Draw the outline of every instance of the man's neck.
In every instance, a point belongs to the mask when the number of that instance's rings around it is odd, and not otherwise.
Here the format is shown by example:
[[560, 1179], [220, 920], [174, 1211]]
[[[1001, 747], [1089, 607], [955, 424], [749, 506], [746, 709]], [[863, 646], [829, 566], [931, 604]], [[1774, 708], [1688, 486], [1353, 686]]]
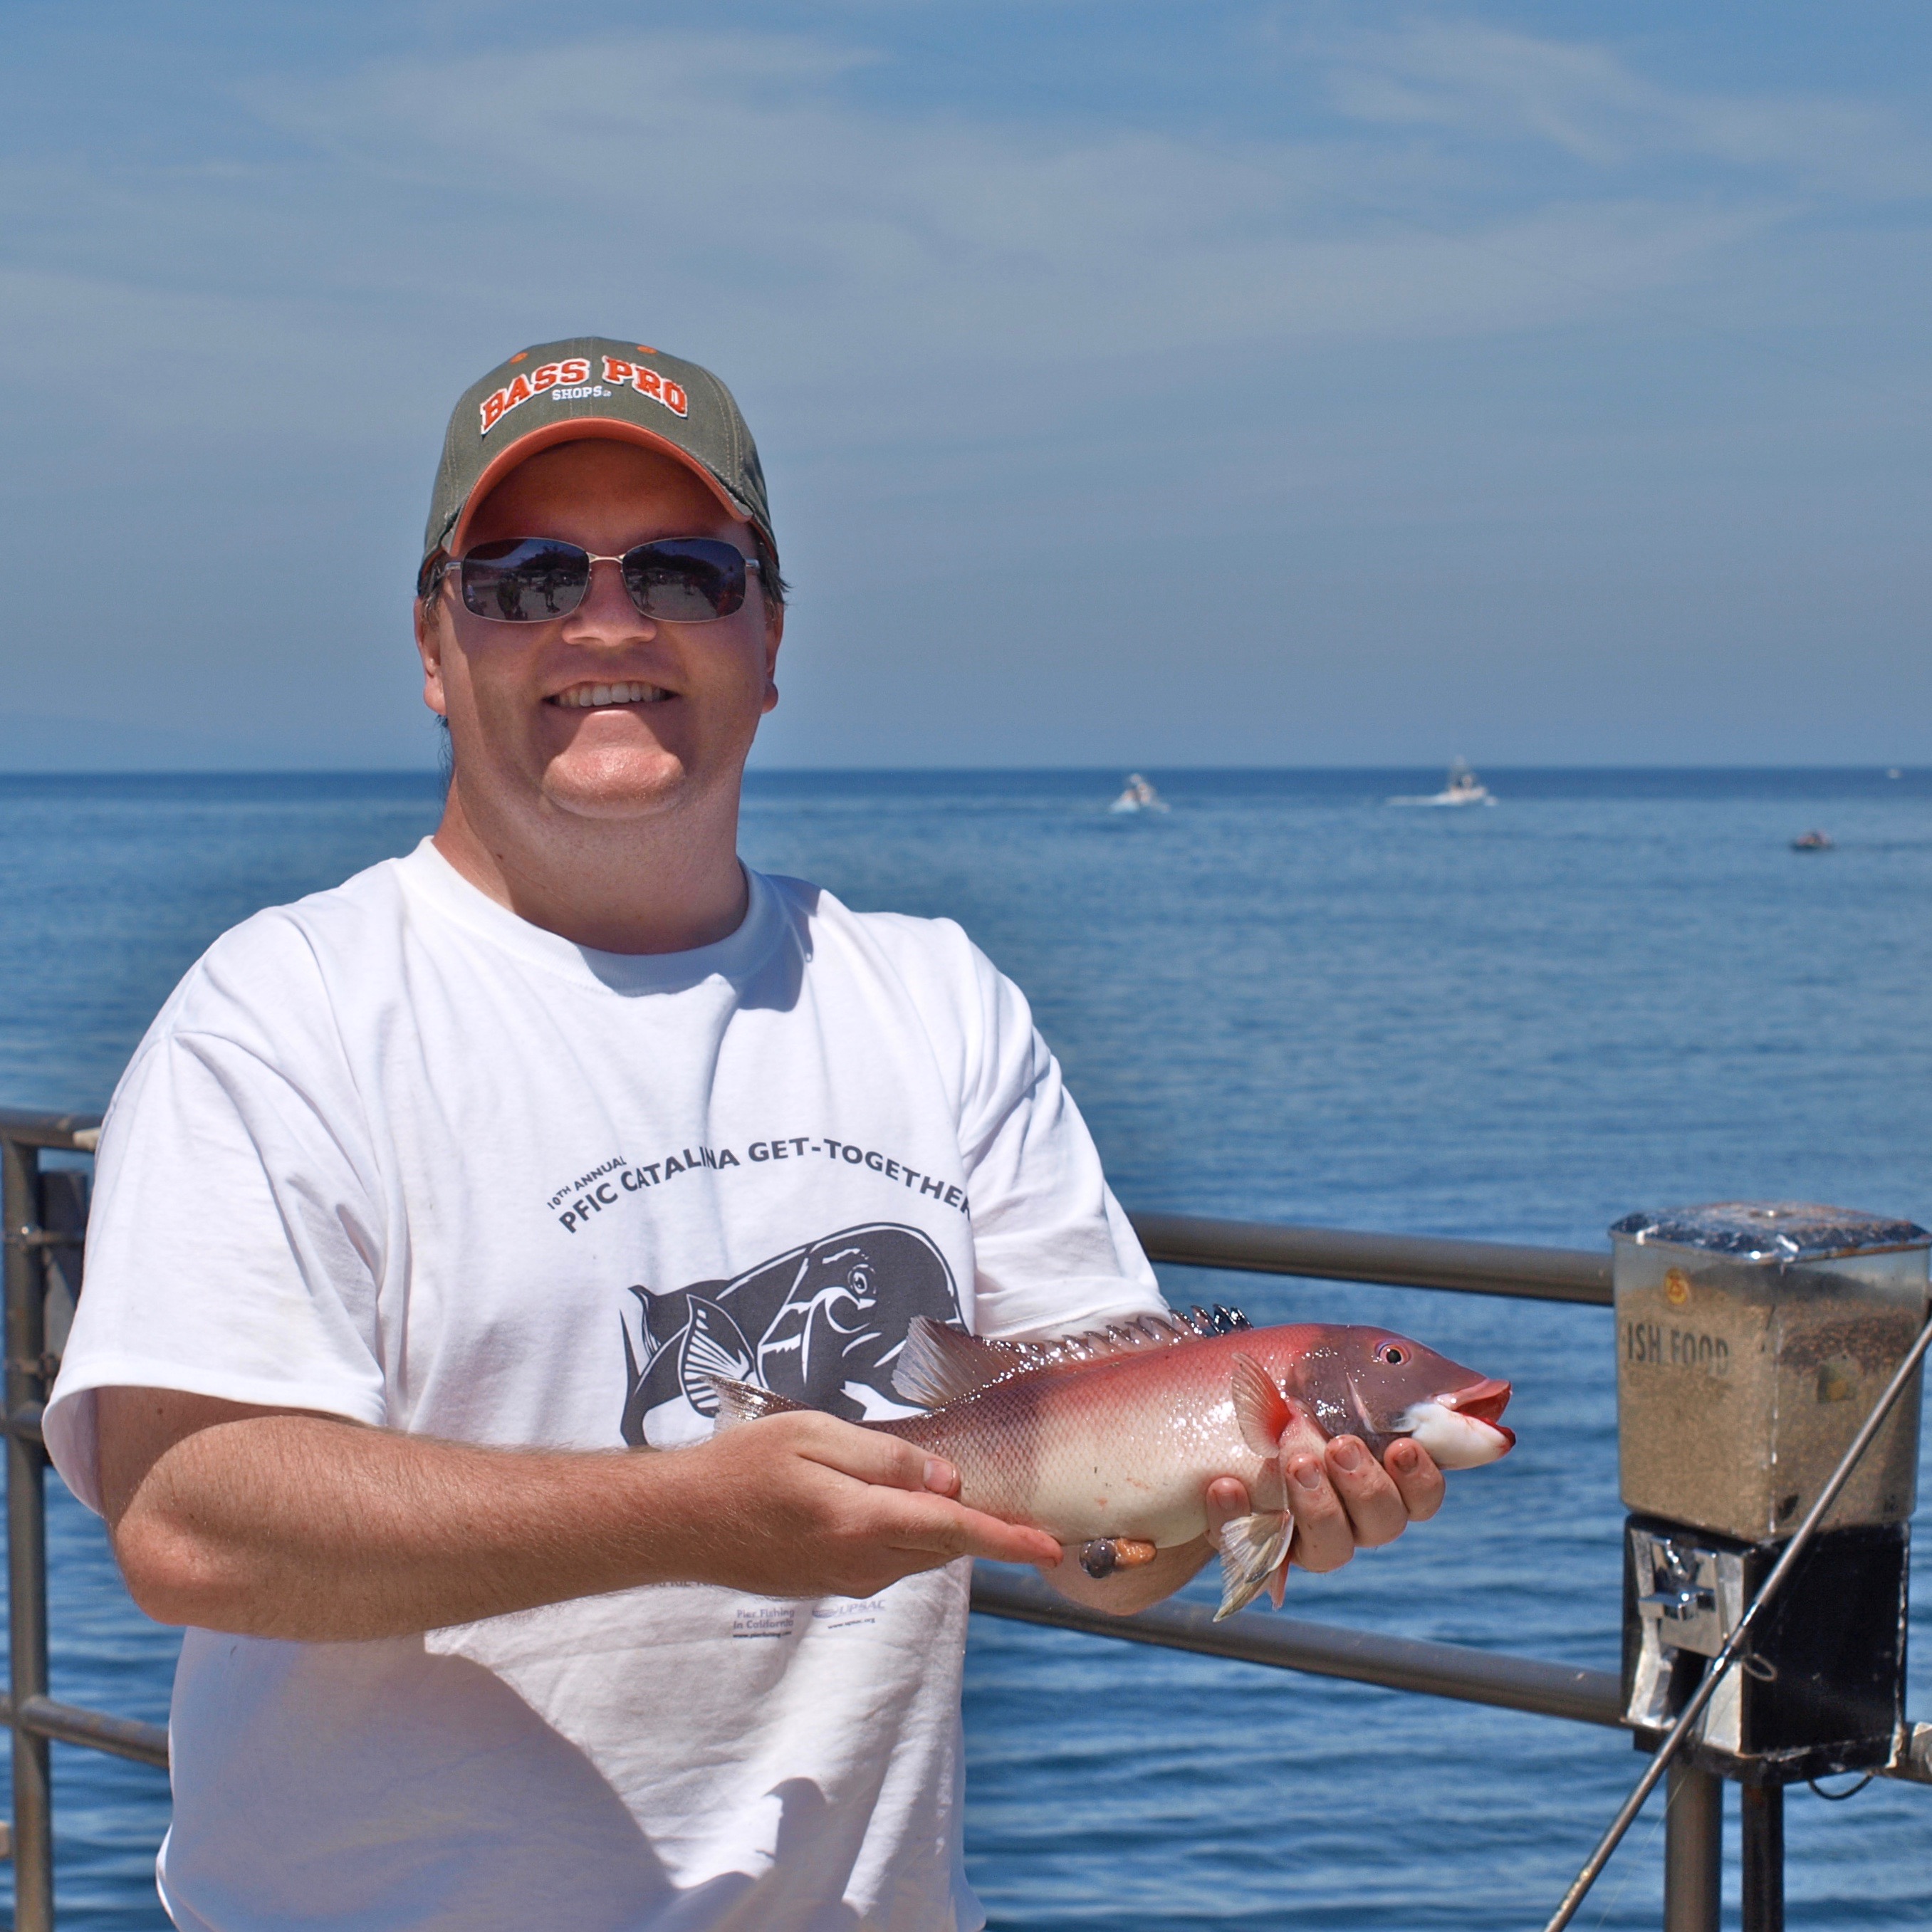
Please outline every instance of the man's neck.
[[458, 781], [453, 783], [434, 843], [453, 868], [486, 895], [528, 922], [581, 946], [616, 953], [658, 954], [690, 950], [726, 938], [742, 922], [748, 888], [736, 854], [736, 800], [697, 801], [692, 808], [646, 820], [603, 820], [551, 813], [538, 826], [494, 823], [467, 807]]

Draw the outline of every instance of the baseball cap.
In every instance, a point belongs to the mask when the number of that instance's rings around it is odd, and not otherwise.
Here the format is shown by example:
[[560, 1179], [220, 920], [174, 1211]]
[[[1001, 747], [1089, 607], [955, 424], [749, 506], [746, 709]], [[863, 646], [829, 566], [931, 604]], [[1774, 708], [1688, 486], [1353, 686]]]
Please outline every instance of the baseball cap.
[[681, 460], [706, 484], [732, 516], [751, 523], [776, 551], [762, 469], [753, 438], [726, 385], [708, 370], [645, 344], [585, 336], [536, 345], [516, 352], [471, 386], [455, 406], [447, 429], [425, 531], [424, 559], [460, 542], [468, 508], [520, 463], [548, 446], [574, 440], [608, 438], [658, 449]]

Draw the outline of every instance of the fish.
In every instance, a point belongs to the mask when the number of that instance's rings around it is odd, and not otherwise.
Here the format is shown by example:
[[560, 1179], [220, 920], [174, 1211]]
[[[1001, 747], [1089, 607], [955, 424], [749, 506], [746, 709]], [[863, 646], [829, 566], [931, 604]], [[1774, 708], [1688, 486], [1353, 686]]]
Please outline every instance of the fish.
[[[1197, 1540], [1208, 1530], [1204, 1490], [1215, 1478], [1236, 1477], [1246, 1484], [1252, 1508], [1222, 1532], [1220, 1621], [1267, 1590], [1280, 1607], [1294, 1527], [1287, 1478], [1290, 1462], [1344, 1433], [1358, 1436], [1379, 1460], [1397, 1439], [1413, 1439], [1444, 1469], [1475, 1468], [1507, 1454], [1516, 1438], [1500, 1420], [1513, 1393], [1509, 1382], [1480, 1375], [1392, 1330], [1356, 1324], [1299, 1324], [1255, 1328], [1234, 1310], [1196, 1307], [1190, 1314], [1149, 1315], [1099, 1330], [1041, 1342], [989, 1340], [920, 1316], [911, 1323], [892, 1384], [917, 1414], [861, 1424], [911, 1442], [955, 1466], [968, 1507], [1052, 1534], [1096, 1577], [1151, 1561], [1158, 1550]], [[748, 1383], [713, 1376], [720, 1429], [808, 1406]]]

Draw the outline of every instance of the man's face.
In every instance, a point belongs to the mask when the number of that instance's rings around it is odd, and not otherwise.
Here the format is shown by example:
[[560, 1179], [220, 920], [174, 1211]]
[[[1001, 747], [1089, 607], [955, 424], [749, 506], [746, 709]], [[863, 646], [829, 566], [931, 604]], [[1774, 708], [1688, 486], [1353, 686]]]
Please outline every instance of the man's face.
[[[425, 671], [425, 701], [449, 722], [458, 786], [470, 814], [626, 818], [646, 815], [737, 783], [760, 716], [777, 701], [772, 676], [782, 628], [782, 612], [767, 613], [758, 576], [751, 575], [744, 604], [732, 616], [698, 625], [662, 622], [638, 613], [614, 564], [596, 565], [584, 602], [568, 615], [542, 623], [508, 623], [476, 617], [464, 608], [452, 572], [431, 605], [418, 608], [417, 633]], [[653, 538], [718, 537], [752, 555], [752, 535], [681, 462], [652, 451], [608, 440], [586, 440], [542, 451], [517, 468], [472, 512], [464, 548], [507, 538], [553, 537], [608, 557]], [[584, 706], [596, 686], [643, 686], [644, 698]]]

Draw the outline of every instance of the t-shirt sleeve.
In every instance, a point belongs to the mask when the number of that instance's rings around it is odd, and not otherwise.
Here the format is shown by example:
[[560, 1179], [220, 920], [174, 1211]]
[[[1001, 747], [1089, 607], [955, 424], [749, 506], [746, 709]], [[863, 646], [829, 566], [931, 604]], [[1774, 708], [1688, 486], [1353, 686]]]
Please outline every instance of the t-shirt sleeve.
[[372, 1424], [386, 1417], [375, 1287], [381, 1270], [381, 1220], [346, 1072], [272, 1064], [257, 1040], [170, 1024], [165, 1014], [124, 1076], [103, 1128], [88, 1229], [84, 1288], [43, 1425], [50, 1458], [74, 1492], [92, 1508], [100, 1509], [94, 1392], [106, 1386], [152, 1386], [257, 1405], [325, 1412]]
[[968, 1178], [976, 1258], [976, 1330], [1005, 1337], [1060, 1334], [1165, 1307], [1156, 1279], [1130, 1223], [1106, 1184], [1096, 1148], [1019, 989], [972, 948], [976, 1024], [961, 1102], [961, 1148]]

